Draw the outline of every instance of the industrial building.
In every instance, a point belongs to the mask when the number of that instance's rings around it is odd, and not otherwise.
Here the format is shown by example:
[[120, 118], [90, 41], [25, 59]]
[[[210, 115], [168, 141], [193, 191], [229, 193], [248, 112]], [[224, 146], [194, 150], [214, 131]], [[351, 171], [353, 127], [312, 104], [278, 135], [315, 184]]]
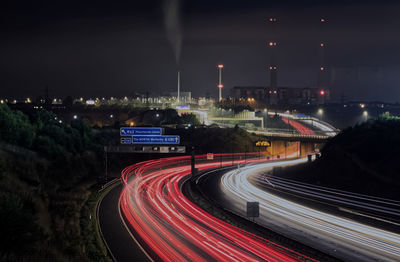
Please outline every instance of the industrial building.
[[238, 99], [242, 98], [246, 99], [253, 98], [258, 101], [262, 102], [268, 105], [317, 105], [324, 104], [330, 100], [330, 93], [328, 89], [312, 88], [306, 87], [302, 88], [286, 87], [268, 88], [270, 87], [244, 86], [238, 86], [231, 89], [231, 97]]

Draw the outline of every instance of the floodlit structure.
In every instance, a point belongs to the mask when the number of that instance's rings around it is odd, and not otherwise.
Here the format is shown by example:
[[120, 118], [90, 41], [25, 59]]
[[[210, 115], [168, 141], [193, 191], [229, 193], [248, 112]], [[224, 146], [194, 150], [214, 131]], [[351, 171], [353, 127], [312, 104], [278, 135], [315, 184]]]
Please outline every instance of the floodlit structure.
[[217, 101], [222, 101], [222, 90], [223, 86], [222, 81], [222, 70], [224, 66], [221, 64], [219, 64], [217, 68], [218, 68], [218, 84], [217, 86], [219, 90], [219, 100]]

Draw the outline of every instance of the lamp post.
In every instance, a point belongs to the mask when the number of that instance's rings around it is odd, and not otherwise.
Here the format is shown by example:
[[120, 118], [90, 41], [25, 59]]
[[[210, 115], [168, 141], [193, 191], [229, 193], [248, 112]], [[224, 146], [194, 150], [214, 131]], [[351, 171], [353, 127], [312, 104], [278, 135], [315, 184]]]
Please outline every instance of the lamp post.
[[368, 111], [364, 110], [366, 111], [363, 111], [363, 116], [365, 119], [366, 122], [368, 119], [368, 115], [369, 117]]
[[317, 112], [320, 117], [321, 122], [323, 117], [324, 112], [322, 108], [318, 109], [318, 112]]

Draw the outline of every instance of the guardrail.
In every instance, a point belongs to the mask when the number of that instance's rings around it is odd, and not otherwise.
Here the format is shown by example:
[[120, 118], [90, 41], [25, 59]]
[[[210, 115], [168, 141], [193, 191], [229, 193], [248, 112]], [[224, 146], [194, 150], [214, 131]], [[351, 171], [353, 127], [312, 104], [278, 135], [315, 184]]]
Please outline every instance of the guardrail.
[[114, 179], [110, 181], [103, 185], [102, 185], [101, 190], [100, 188], [98, 192], [100, 193], [101, 192], [113, 184], [119, 181], [121, 179], [119, 178], [114, 178]]

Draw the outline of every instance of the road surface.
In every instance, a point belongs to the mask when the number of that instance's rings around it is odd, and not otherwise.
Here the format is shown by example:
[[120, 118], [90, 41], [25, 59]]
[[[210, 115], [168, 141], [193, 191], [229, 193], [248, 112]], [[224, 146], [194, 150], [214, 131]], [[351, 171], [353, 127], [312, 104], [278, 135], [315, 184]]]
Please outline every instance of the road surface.
[[[150, 254], [155, 260], [172, 261], [295, 261], [314, 260], [296, 252], [276, 244], [235, 227], [212, 216], [195, 205], [184, 196], [180, 188], [184, 180], [190, 173], [189, 156], [184, 156], [143, 162], [124, 169], [122, 178], [124, 185], [120, 200], [121, 210], [129, 226], [145, 243], [155, 255]], [[227, 159], [221, 162], [212, 162], [206, 161], [206, 156], [198, 157], [196, 167], [200, 170], [222, 166], [232, 165], [232, 160]], [[258, 162], [266, 159], [255, 158], [246, 162]], [[233, 161], [233, 164], [245, 163], [245, 159]]]
[[[237, 213], [245, 214], [246, 201], [255, 201], [260, 202], [260, 216], [256, 221], [260, 224], [284, 235], [346, 261], [400, 261], [400, 235], [395, 233], [377, 228], [331, 214], [296, 203], [257, 187], [255, 181], [260, 180], [260, 175], [271, 171], [274, 166], [283, 166], [297, 164], [306, 161], [305, 159], [294, 160], [271, 163], [265, 163], [241, 168], [224, 174], [221, 179], [221, 194], [225, 207]], [[274, 182], [268, 180], [264, 182], [273, 185]]]

